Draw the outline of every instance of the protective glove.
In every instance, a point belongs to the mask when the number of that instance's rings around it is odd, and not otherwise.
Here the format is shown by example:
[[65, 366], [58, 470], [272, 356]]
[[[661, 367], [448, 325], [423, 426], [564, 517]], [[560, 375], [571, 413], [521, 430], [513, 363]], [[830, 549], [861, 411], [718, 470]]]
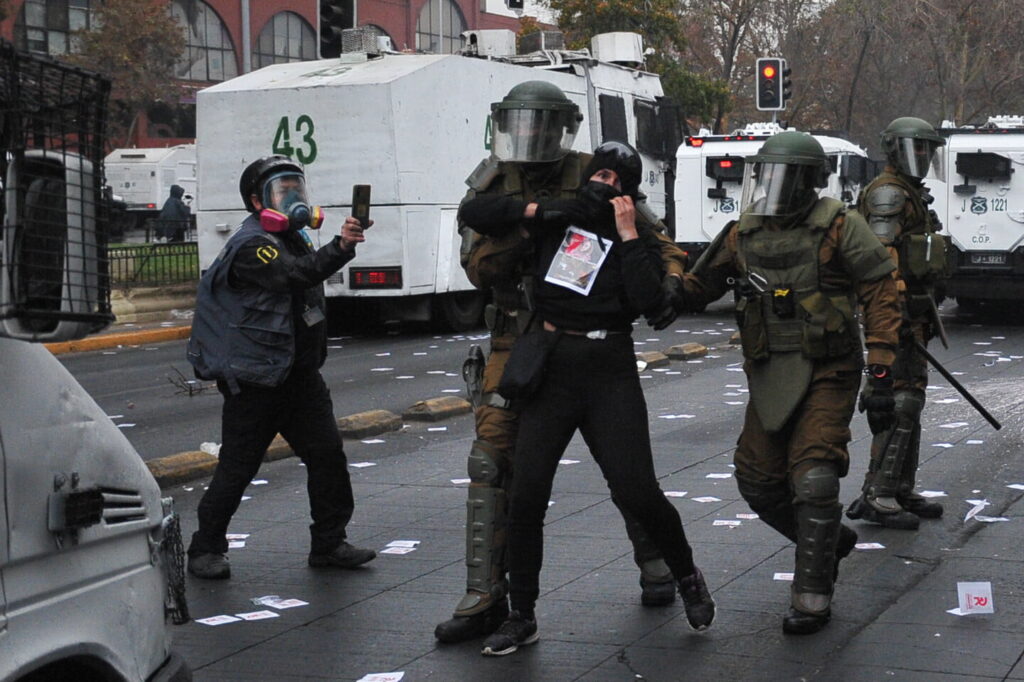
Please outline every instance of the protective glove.
[[859, 400], [859, 410], [866, 413], [871, 432], [876, 435], [885, 431], [892, 427], [896, 420], [893, 381], [889, 367], [877, 364], [867, 366], [865, 371], [868, 376], [867, 382], [869, 390], [861, 393]]
[[587, 215], [585, 207], [580, 200], [573, 198], [556, 198], [537, 202], [537, 209], [534, 218], [534, 223], [539, 226], [552, 229], [563, 229], [571, 225], [582, 227], [587, 227]]
[[660, 331], [669, 326], [678, 316], [678, 309], [683, 287], [682, 282], [678, 277], [671, 275], [666, 275], [661, 282], [662, 297], [657, 310], [647, 316], [647, 322], [654, 329]]

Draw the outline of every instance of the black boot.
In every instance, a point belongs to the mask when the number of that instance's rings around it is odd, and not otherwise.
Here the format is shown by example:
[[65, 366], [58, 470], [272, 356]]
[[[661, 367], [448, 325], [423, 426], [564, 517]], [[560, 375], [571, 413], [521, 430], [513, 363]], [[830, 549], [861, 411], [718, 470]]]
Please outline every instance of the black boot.
[[944, 509], [940, 503], [929, 500], [916, 493], [911, 493], [905, 496], [900, 496], [898, 500], [903, 509], [915, 515], [920, 518], [931, 519], [937, 519], [942, 517]]
[[919, 517], [911, 512], [903, 510], [892, 513], [883, 513], [875, 509], [863, 496], [852, 502], [846, 512], [848, 518], [877, 524], [887, 528], [902, 530], [917, 530], [919, 526]]
[[496, 631], [509, 615], [508, 599], [502, 599], [484, 611], [470, 616], [454, 616], [450, 619], [437, 625], [435, 629], [435, 637], [439, 642], [448, 644], [457, 643], [489, 635]]
[[830, 608], [819, 614], [812, 614], [801, 612], [791, 606], [783, 621], [783, 631], [787, 634], [795, 634], [799, 635], [816, 633], [825, 627], [830, 621]]

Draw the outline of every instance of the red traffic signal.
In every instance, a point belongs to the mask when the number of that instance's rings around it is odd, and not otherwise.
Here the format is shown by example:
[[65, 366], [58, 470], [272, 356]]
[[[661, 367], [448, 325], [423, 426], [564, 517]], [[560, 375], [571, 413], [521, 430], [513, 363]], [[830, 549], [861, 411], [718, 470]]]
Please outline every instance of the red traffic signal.
[[783, 82], [783, 74], [785, 70], [785, 60], [778, 58], [759, 58], [757, 62], [755, 92], [755, 102], [758, 110], [778, 111], [785, 109], [785, 102]]

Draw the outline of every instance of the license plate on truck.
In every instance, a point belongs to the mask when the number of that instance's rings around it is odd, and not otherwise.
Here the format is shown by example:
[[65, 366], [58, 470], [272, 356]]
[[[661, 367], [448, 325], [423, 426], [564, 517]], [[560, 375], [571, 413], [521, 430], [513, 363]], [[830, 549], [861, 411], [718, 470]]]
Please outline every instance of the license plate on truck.
[[973, 265], [1007, 265], [1007, 253], [972, 253], [970, 256], [970, 263]]

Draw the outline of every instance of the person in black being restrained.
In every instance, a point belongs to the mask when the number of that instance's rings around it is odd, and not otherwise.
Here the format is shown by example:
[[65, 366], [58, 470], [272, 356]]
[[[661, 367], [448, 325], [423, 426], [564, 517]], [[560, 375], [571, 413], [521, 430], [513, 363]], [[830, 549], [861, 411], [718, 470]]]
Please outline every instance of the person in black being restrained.
[[[534, 315], [541, 320], [549, 351], [542, 381], [532, 396], [522, 399], [508, 522], [511, 613], [498, 630], [484, 641], [483, 655], [505, 655], [539, 640], [535, 612], [543, 550], [543, 524], [558, 461], [578, 428], [620, 504], [637, 519], [660, 550], [677, 580], [691, 628], [705, 630], [713, 621], [716, 606], [694, 561], [678, 513], [659, 488], [653, 465], [646, 406], [636, 367], [631, 333], [633, 320], [663, 303], [661, 257], [638, 232], [634, 207], [643, 170], [638, 153], [626, 143], [608, 142], [598, 147], [590, 164], [584, 169], [579, 197], [548, 202], [544, 207], [514, 199], [471, 200], [462, 207], [462, 217], [476, 231], [498, 235], [518, 227], [525, 216], [536, 226], [530, 233], [538, 273], [548, 273], [537, 289]], [[553, 220], [556, 211], [564, 220]]]

